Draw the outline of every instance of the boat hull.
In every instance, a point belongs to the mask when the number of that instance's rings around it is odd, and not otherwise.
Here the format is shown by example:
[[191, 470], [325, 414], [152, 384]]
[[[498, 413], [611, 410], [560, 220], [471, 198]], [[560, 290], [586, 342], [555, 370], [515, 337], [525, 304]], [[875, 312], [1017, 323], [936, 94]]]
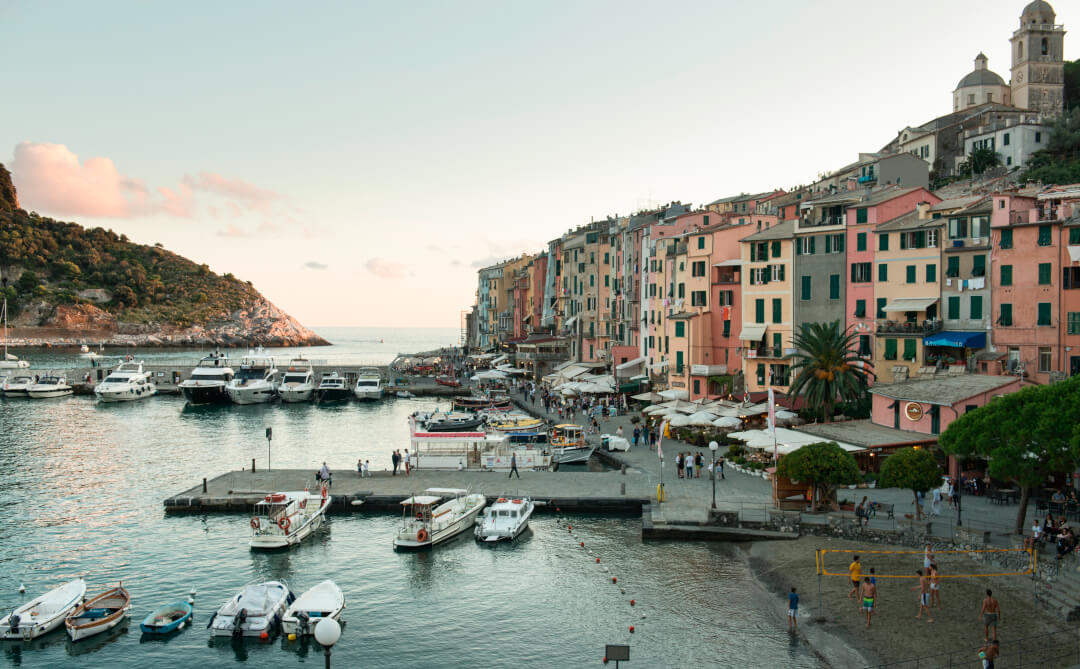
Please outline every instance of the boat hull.
[[346, 606], [344, 595], [341, 590], [333, 581], [328, 580], [321, 583], [299, 596], [286, 611], [281, 620], [282, 632], [287, 635], [295, 634], [299, 636], [312, 635], [315, 627], [320, 620], [328, 618], [339, 620], [342, 613]]
[[72, 612], [65, 620], [65, 625], [68, 635], [73, 642], [91, 637], [114, 628], [128, 617], [131, 607], [130, 595], [122, 586], [108, 591], [88, 600]]
[[482, 503], [475, 506], [452, 523], [441, 529], [430, 533], [429, 538], [423, 542], [416, 540], [416, 535], [406, 536], [399, 535], [394, 541], [394, 547], [401, 550], [419, 550], [426, 549], [447, 541], [475, 525], [477, 515], [482, 512], [485, 505]]
[[351, 400], [352, 392], [346, 388], [332, 388], [330, 389], [320, 389], [316, 390], [315, 397], [316, 402], [321, 403], [343, 402]]
[[199, 405], [216, 404], [220, 405], [229, 404], [231, 401], [228, 394], [225, 389], [224, 384], [189, 386], [181, 384], [180, 389], [187, 403], [194, 405]]
[[474, 533], [477, 539], [487, 543], [495, 543], [501, 541], [510, 541], [516, 539], [528, 528], [529, 520], [536, 506], [529, 500], [520, 505], [522, 512], [513, 525], [504, 525], [488, 524], [485, 519], [478, 521]]
[[288, 388], [281, 385], [278, 390], [278, 395], [283, 402], [290, 403], [299, 403], [311, 401], [313, 399], [315, 390], [311, 387]]
[[141, 400], [148, 398], [156, 394], [156, 388], [151, 386], [149, 389], [126, 389], [122, 391], [102, 390], [99, 385], [95, 390], [95, 395], [99, 401], [108, 403], [113, 402], [125, 402]]
[[354, 389], [354, 394], [357, 399], [363, 401], [374, 401], [381, 400], [383, 395], [382, 388], [378, 389]]
[[299, 527], [291, 530], [288, 534], [264, 534], [251, 537], [250, 548], [257, 550], [272, 550], [286, 548], [299, 544], [321, 526], [325, 518], [325, 511], [332, 497], [328, 497], [327, 502], [306, 522]]
[[236, 404], [242, 405], [264, 403], [270, 402], [275, 397], [275, 388], [269, 384], [261, 383], [259, 384], [251, 384], [240, 387], [227, 386], [226, 390], [231, 401]]
[[[160, 607], [146, 616], [140, 625], [140, 630], [145, 634], [162, 635], [171, 633], [188, 625], [192, 618], [193, 612], [191, 605], [186, 602], [175, 602], [175, 603]], [[172, 614], [182, 612], [182, 615], [177, 616]]]
[[10, 390], [4, 390], [2, 393], [4, 397], [13, 398], [17, 397], [22, 398], [29, 398], [28, 390], [24, 389], [12, 389]]
[[27, 395], [33, 399], [48, 399], [68, 396], [73, 394], [73, 389], [69, 388], [64, 389], [38, 390], [28, 390]]
[[584, 447], [571, 447], [554, 449], [553, 460], [559, 464], [569, 464], [580, 463], [588, 461], [596, 448], [592, 446]]
[[[67, 616], [81, 604], [85, 595], [85, 583], [80, 578], [52, 590], [17, 609], [11, 614], [0, 619], [0, 639], [9, 640], [31, 640], [45, 635], [62, 626]], [[57, 602], [52, 612], [40, 617], [34, 615], [30, 612], [53, 601]], [[21, 622], [13, 629], [11, 623], [11, 615], [20, 615]]]

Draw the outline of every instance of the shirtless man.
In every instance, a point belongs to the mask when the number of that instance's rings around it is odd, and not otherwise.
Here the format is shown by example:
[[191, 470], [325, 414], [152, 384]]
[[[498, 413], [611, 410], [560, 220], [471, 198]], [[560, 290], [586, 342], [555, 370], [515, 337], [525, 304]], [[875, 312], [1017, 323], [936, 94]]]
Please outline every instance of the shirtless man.
[[917, 619], [921, 618], [924, 610], [926, 611], [928, 618], [928, 622], [933, 623], [934, 621], [929, 606], [930, 599], [929, 590], [929, 580], [928, 576], [924, 574], [923, 570], [919, 569], [915, 571], [919, 577], [919, 584], [910, 589], [919, 591], [919, 613], [916, 617]]
[[999, 645], [997, 640], [994, 640], [987, 643], [981, 649], [980, 647], [979, 657], [982, 661], [982, 665], [983, 669], [994, 669], [994, 660], [999, 654]]
[[876, 599], [876, 585], [870, 581], [871, 579], [868, 575], [864, 580], [862, 587], [862, 607], [866, 615], [866, 627], [869, 628], [871, 624], [871, 619]]
[[992, 590], [987, 589], [985, 598], [982, 602], [980, 613], [984, 623], [984, 640], [991, 640], [989, 631], [992, 626], [993, 629], [993, 640], [997, 641], [997, 626], [1000, 619], [1001, 612], [999, 603], [992, 595]]
[[932, 563], [930, 567], [930, 590], [931, 600], [930, 605], [932, 606], [936, 605], [937, 608], [942, 608], [940, 592], [940, 575], [936, 563]]

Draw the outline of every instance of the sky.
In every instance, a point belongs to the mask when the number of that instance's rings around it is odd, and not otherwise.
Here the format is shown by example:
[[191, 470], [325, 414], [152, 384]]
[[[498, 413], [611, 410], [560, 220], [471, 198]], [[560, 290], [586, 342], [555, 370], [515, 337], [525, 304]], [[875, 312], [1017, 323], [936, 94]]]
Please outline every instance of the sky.
[[[525, 252], [536, 253], [565, 231], [594, 219], [677, 200], [698, 205], [736, 193], [790, 188], [881, 148], [902, 128], [951, 112], [951, 92], [982, 50], [991, 68], [1009, 80], [1010, 38], [1026, 2], [991, 0], [911, 0], [901, 3], [831, 0], [787, 2], [488, 1], [336, 2], [40, 2], [0, 0], [3, 101], [0, 105], [0, 161], [12, 170], [22, 206], [56, 218], [113, 229], [141, 243], [159, 243], [217, 271], [251, 281], [269, 299], [308, 326], [456, 327], [475, 299], [477, 268]], [[1065, 58], [1080, 58], [1080, 3], [1052, 2], [1066, 31]]]

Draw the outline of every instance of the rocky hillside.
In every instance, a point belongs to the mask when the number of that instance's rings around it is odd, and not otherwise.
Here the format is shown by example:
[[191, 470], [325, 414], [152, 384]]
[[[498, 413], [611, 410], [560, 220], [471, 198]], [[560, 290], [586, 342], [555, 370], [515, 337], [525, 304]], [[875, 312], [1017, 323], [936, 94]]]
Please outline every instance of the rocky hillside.
[[163, 248], [136, 244], [109, 230], [56, 221], [21, 209], [8, 171], [0, 163], [0, 271], [9, 305], [12, 344], [92, 343], [177, 346], [200, 345], [233, 346], [265, 345], [270, 346], [324, 345], [329, 343], [297, 322], [260, 295], [249, 282], [243, 282], [229, 274], [221, 275]]

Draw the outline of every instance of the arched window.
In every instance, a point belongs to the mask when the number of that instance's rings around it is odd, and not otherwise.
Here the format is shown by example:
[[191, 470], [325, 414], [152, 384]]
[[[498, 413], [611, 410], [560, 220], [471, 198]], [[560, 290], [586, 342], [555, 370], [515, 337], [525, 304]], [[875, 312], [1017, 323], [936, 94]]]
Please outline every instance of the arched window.
[[1042, 38], [1041, 43], [1041, 55], [1048, 55], [1048, 41], [1046, 38]]
[[1021, 39], [1019, 42], [1018, 40], [1018, 59], [1022, 59], [1023, 57], [1023, 43]]

